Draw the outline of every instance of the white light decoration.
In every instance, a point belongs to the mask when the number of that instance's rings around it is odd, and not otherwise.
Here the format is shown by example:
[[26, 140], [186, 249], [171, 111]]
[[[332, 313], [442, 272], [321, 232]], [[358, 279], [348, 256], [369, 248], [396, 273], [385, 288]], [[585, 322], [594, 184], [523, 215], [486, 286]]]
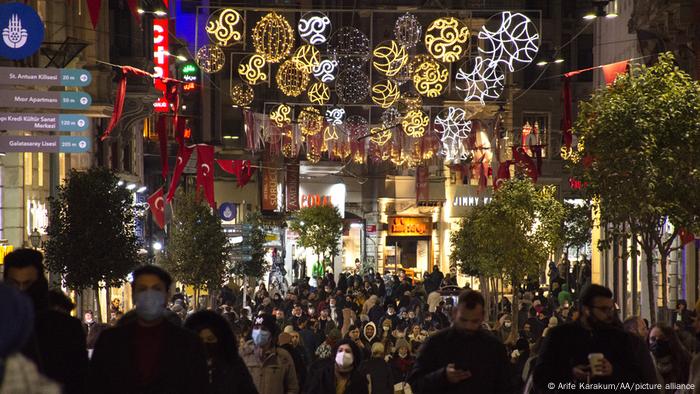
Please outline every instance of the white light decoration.
[[337, 61], [328, 59], [323, 59], [317, 66], [313, 67], [313, 74], [316, 78], [322, 82], [326, 83], [330, 83], [334, 81], [336, 77], [336, 73], [338, 66]]
[[237, 11], [231, 8], [224, 8], [218, 10], [210, 15], [205, 29], [211, 41], [220, 46], [224, 47], [228, 47], [243, 40], [243, 36], [242, 32], [243, 28], [242, 17]]
[[345, 109], [341, 107], [333, 107], [327, 109], [325, 113], [326, 122], [331, 125], [335, 126], [339, 126], [343, 123], [345, 119], [346, 113]]
[[457, 61], [466, 55], [468, 50], [470, 34], [469, 29], [461, 20], [453, 17], [442, 17], [432, 22], [426, 30], [425, 39], [425, 46], [431, 56], [440, 61], [450, 63]]
[[216, 45], [204, 45], [198, 49], [195, 58], [195, 60], [200, 69], [206, 73], [216, 73], [222, 70], [225, 63], [225, 55], [222, 49]]
[[384, 111], [381, 116], [380, 119], [384, 128], [394, 128], [401, 124], [401, 113], [395, 107], [391, 107]]
[[399, 87], [397, 83], [391, 80], [384, 80], [376, 83], [372, 88], [372, 95], [371, 97], [373, 102], [378, 105], [382, 108], [389, 108], [398, 100], [400, 96], [400, 92]]
[[365, 99], [368, 95], [370, 91], [370, 82], [368, 76], [358, 69], [350, 68], [340, 73], [336, 81], [336, 92], [340, 100], [345, 103], [357, 103]]
[[462, 160], [466, 157], [467, 151], [464, 147], [463, 141], [468, 138], [471, 131], [472, 123], [464, 109], [455, 107], [448, 107], [437, 115], [435, 119], [435, 132], [439, 134], [442, 145], [441, 153], [447, 161]]
[[267, 82], [269, 78], [266, 67], [266, 61], [260, 54], [252, 54], [243, 58], [239, 64], [238, 73], [245, 82], [251, 85], [255, 85]]
[[480, 100], [481, 105], [485, 105], [485, 99], [497, 99], [503, 92], [505, 81], [505, 76], [499, 65], [492, 65], [490, 60], [478, 56], [472, 60], [466, 62], [457, 70], [455, 88], [462, 96], [464, 101]]
[[330, 39], [328, 45], [328, 53], [331, 59], [336, 60], [341, 68], [358, 68], [364, 65], [370, 59], [371, 55], [369, 40], [365, 34], [356, 28], [352, 27], [342, 27], [333, 34]]
[[492, 65], [503, 64], [511, 73], [523, 68], [533, 61], [539, 49], [540, 36], [534, 23], [526, 16], [520, 13], [513, 13], [509, 11], [505, 11], [490, 18], [480, 31], [478, 37], [482, 42], [478, 49], [481, 56], [490, 60]]
[[394, 34], [397, 42], [404, 47], [408, 49], [415, 47], [420, 40], [422, 32], [422, 26], [416, 17], [410, 13], [406, 13], [397, 19], [394, 30]]
[[362, 116], [358, 115], [354, 115], [347, 118], [344, 124], [346, 134], [353, 138], [354, 138], [366, 135], [368, 133], [369, 129], [368, 121]]
[[408, 60], [408, 54], [405, 48], [397, 42], [393, 40], [389, 40], [382, 43], [375, 48], [373, 52], [373, 67], [379, 72], [389, 77], [397, 75], [401, 69], [405, 66]]
[[298, 30], [301, 37], [304, 41], [312, 45], [322, 45], [327, 41], [331, 31], [331, 22], [328, 16], [318, 11], [312, 11], [304, 14], [299, 21], [298, 26]]

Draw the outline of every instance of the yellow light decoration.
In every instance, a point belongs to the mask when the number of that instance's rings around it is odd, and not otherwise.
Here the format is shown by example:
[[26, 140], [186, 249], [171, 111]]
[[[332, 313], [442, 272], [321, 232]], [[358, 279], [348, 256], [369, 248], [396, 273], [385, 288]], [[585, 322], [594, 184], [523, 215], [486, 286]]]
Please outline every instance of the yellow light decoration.
[[400, 92], [399, 87], [397, 83], [391, 80], [385, 80], [379, 82], [372, 87], [372, 101], [376, 104], [385, 109], [390, 107], [398, 100], [400, 96]]
[[266, 68], [266, 62], [264, 58], [257, 54], [251, 54], [242, 59], [240, 63], [239, 62], [238, 72], [241, 78], [247, 83], [251, 85], [255, 85], [267, 82], [269, 78]]
[[276, 79], [279, 89], [286, 95], [293, 97], [297, 97], [307, 88], [309, 81], [309, 76], [302, 65], [296, 61], [290, 59], [284, 62], [279, 68], [276, 75]]
[[215, 73], [221, 71], [225, 63], [225, 55], [222, 49], [216, 45], [204, 45], [198, 49], [195, 58], [195, 60], [200, 69], [206, 73]]
[[338, 134], [336, 127], [332, 125], [328, 125], [324, 131], [324, 143], [328, 141], [338, 140], [339, 137]]
[[252, 37], [254, 47], [256, 52], [264, 57], [267, 62], [272, 63], [278, 63], [289, 55], [294, 47], [295, 43], [295, 37], [294, 32], [287, 19], [274, 12], [271, 12], [258, 21], [253, 29]]
[[321, 152], [317, 152], [315, 148], [312, 147], [307, 154], [307, 159], [310, 163], [315, 164], [319, 163], [321, 159]]
[[438, 60], [449, 63], [455, 62], [463, 57], [467, 54], [470, 35], [469, 28], [459, 19], [452, 17], [444, 17], [435, 20], [431, 23], [426, 31], [425, 38], [425, 46], [429, 53]]
[[420, 64], [416, 69], [412, 79], [417, 92], [430, 98], [435, 98], [441, 95], [446, 87], [449, 75], [449, 70], [442, 64], [431, 59]]
[[295, 52], [292, 58], [304, 66], [307, 72], [307, 73], [311, 73], [315, 67], [319, 65], [321, 60], [321, 55], [319, 51], [313, 45], [306, 44], [299, 47]]
[[307, 135], [316, 135], [322, 130], [323, 124], [324, 119], [319, 110], [310, 106], [306, 106], [308, 107], [304, 107], [298, 117], [298, 120], [302, 134]]
[[374, 143], [378, 146], [382, 146], [386, 144], [392, 137], [392, 130], [387, 128], [381, 127], [375, 127], [370, 130], [371, 137], [370, 135], [370, 141]]
[[411, 136], [409, 137], [419, 138], [423, 136], [430, 121], [430, 120], [427, 114], [420, 110], [413, 110], [408, 112], [401, 122], [402, 127], [406, 135]]
[[413, 110], [420, 110], [423, 104], [421, 96], [414, 92], [408, 91], [403, 93], [398, 101], [398, 108], [399, 112], [403, 114]]
[[315, 104], [321, 105], [325, 105], [329, 101], [330, 97], [330, 89], [327, 85], [322, 82], [314, 82], [310, 87], [308, 91], [308, 95], [309, 101]]
[[254, 98], [254, 92], [252, 88], [248, 85], [242, 82], [236, 82], [231, 86], [230, 93], [232, 101], [234, 107], [248, 107], [252, 102]]
[[374, 58], [372, 63], [375, 69], [381, 73], [389, 77], [397, 75], [401, 69], [405, 66], [408, 60], [408, 55], [406, 49], [393, 40], [389, 40], [379, 45], [374, 49], [373, 54]]
[[228, 47], [238, 42], [242, 41], [243, 36], [242, 31], [243, 27], [241, 15], [236, 10], [229, 8], [225, 8], [217, 11], [210, 16], [205, 29], [211, 41], [222, 47]]
[[269, 115], [269, 117], [277, 127], [283, 127], [291, 124], [292, 119], [291, 118], [291, 114], [292, 110], [291, 107], [285, 104], [280, 104], [273, 108]]

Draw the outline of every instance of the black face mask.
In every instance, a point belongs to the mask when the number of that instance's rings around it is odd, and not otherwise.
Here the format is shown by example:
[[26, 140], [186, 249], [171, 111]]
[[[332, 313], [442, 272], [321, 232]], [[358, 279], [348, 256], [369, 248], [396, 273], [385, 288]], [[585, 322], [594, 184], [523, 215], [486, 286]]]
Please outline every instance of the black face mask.
[[662, 339], [658, 339], [650, 345], [650, 350], [654, 356], [658, 358], [667, 356], [671, 353], [670, 344], [669, 340]]
[[28, 288], [23, 292], [29, 297], [30, 297], [33, 303], [35, 311], [40, 311], [48, 308], [48, 283], [46, 279], [43, 275], [40, 275], [38, 279]]

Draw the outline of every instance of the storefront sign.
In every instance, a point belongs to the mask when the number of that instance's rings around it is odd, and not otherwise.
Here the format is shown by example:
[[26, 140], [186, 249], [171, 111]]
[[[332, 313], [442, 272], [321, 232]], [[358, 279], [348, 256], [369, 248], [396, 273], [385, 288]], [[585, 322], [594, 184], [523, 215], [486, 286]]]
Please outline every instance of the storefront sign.
[[[166, 87], [160, 78], [169, 78], [169, 46], [168, 29], [169, 27], [167, 18], [159, 18], [153, 20], [153, 45], [154, 73], [154, 84], [157, 90], [165, 93]], [[161, 97], [153, 104], [157, 112], [169, 112], [169, 104], [165, 97]]]
[[431, 229], [431, 222], [430, 218], [424, 217], [389, 217], [389, 235], [394, 236], [423, 236], [430, 235]]
[[89, 71], [81, 69], [73, 69], [65, 68], [61, 69], [55, 68], [30, 68], [8, 67], [0, 67], [0, 85], [18, 85], [41, 86], [54, 86], [83, 87], [87, 86], [91, 83], [92, 77]]
[[367, 225], [366, 228], [367, 233], [376, 233], [377, 231], [377, 226], [374, 224], [369, 224], [371, 225]]
[[91, 97], [88, 93], [78, 92], [37, 91], [33, 90], [0, 90], [0, 107], [25, 108], [41, 108], [64, 109], [86, 109], [91, 105], [92, 101]]
[[462, 218], [467, 216], [475, 206], [482, 206], [491, 202], [492, 196], [491, 189], [483, 190], [480, 194], [478, 187], [471, 185], [458, 185], [447, 195], [446, 208], [449, 208], [450, 217], [455, 218]]
[[5, 152], [51, 152], [80, 153], [89, 152], [91, 148], [91, 141], [88, 137], [68, 136], [63, 137], [55, 136], [43, 136], [39, 137], [29, 136], [16, 136], [0, 135], [0, 151]]
[[0, 56], [12, 60], [19, 60], [24, 59], [32, 55], [38, 51], [43, 41], [45, 32], [43, 23], [38, 14], [33, 8], [24, 4], [17, 2], [13, 2], [0, 5], [0, 29], [2, 29], [2, 39], [0, 42]]
[[278, 178], [276, 170], [269, 168], [274, 166], [274, 163], [267, 163], [262, 170], [262, 195], [261, 193], [262, 201], [261, 205], [263, 211], [276, 211], [278, 208]]
[[332, 197], [328, 195], [319, 195], [317, 194], [313, 195], [309, 195], [305, 194], [301, 196], [301, 207], [304, 208], [316, 206], [329, 206], [333, 205], [332, 202]]
[[286, 177], [286, 207], [287, 211], [297, 211], [300, 207], [300, 199], [299, 195], [300, 179], [300, 168], [298, 160], [287, 164]]
[[87, 131], [90, 124], [87, 117], [82, 115], [52, 114], [14, 113], [2, 113], [0, 116], [0, 130], [12, 130], [27, 131], [31, 130], [46, 131], [63, 131], [67, 132], [74, 131]]
[[491, 199], [490, 197], [466, 196], [456, 196], [453, 201], [453, 207], [473, 207], [490, 203]]
[[347, 190], [346, 185], [342, 183], [338, 183], [330, 185], [323, 183], [303, 183], [300, 187], [300, 208], [323, 205], [331, 205], [337, 208], [342, 218], [345, 218], [345, 206], [347, 195]]

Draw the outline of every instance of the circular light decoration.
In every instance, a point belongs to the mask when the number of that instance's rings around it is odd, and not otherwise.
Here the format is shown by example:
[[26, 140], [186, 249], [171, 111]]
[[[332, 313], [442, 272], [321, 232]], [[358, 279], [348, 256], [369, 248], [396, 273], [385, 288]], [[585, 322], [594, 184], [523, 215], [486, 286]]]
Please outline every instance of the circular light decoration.
[[352, 27], [342, 27], [331, 36], [328, 46], [328, 52], [330, 57], [334, 60], [336, 60], [341, 68], [358, 68], [362, 66], [369, 60], [371, 56], [369, 40], [365, 34], [356, 28]]
[[210, 15], [205, 29], [210, 40], [216, 44], [223, 47], [228, 47], [238, 42], [242, 41], [243, 36], [242, 32], [243, 28], [242, 19], [241, 15], [235, 10], [231, 8], [224, 8], [218, 10]]
[[321, 59], [320, 52], [315, 47], [311, 45], [306, 44], [299, 47], [295, 52], [292, 58], [304, 66], [307, 71], [307, 73], [311, 73], [314, 68], [319, 65]]
[[399, 99], [398, 104], [398, 111], [402, 114], [406, 113], [413, 110], [420, 110], [423, 104], [421, 96], [416, 93], [411, 91], [408, 91], [403, 93]]
[[215, 73], [221, 71], [225, 63], [225, 55], [222, 49], [216, 45], [204, 45], [198, 49], [195, 57], [195, 61], [202, 71], [209, 73]]
[[368, 121], [362, 116], [358, 115], [354, 115], [347, 118], [344, 124], [346, 133], [351, 139], [363, 136], [367, 134], [369, 129]]
[[336, 77], [336, 73], [338, 65], [337, 61], [328, 59], [323, 59], [318, 65], [313, 68], [313, 74], [316, 78], [322, 82], [326, 83], [330, 83], [334, 81]]
[[279, 104], [272, 109], [269, 115], [269, 117], [277, 127], [284, 127], [290, 124], [292, 120], [291, 118], [292, 108], [285, 104]]
[[379, 146], [383, 146], [393, 137], [392, 130], [384, 127], [375, 127], [370, 130], [370, 141]]
[[276, 75], [276, 79], [279, 89], [286, 95], [293, 97], [299, 96], [306, 88], [309, 82], [309, 77], [305, 70], [304, 66], [294, 60], [289, 59], [283, 63], [279, 68]]
[[344, 121], [346, 114], [345, 108], [340, 107], [335, 107], [331, 108], [328, 108], [325, 113], [325, 117], [326, 121], [329, 125], [336, 126], [341, 125]]
[[234, 107], [248, 107], [252, 102], [254, 98], [254, 91], [252, 87], [245, 83], [239, 81], [233, 83], [230, 89], [230, 93], [232, 101]]
[[323, 124], [324, 119], [319, 110], [310, 106], [306, 106], [308, 107], [304, 107], [298, 116], [298, 120], [302, 134], [307, 135], [316, 135], [322, 130]]
[[256, 52], [264, 57], [267, 62], [272, 63], [278, 63], [290, 54], [295, 44], [295, 39], [294, 32], [286, 18], [274, 12], [270, 12], [258, 21], [253, 29], [252, 37], [254, 47]]
[[389, 108], [397, 101], [400, 96], [400, 92], [399, 87], [397, 83], [391, 80], [386, 80], [376, 83], [372, 88], [372, 101], [376, 104], [383, 108]]
[[312, 11], [304, 14], [299, 21], [298, 26], [298, 30], [301, 37], [304, 41], [312, 45], [320, 45], [325, 43], [328, 39], [331, 29], [331, 22], [328, 16], [318, 11]]
[[463, 141], [468, 138], [472, 127], [472, 123], [464, 109], [455, 107], [448, 107], [439, 113], [435, 119], [435, 132], [439, 134], [443, 147], [443, 153], [447, 160], [461, 159], [465, 151]]
[[408, 56], [406, 49], [393, 40], [389, 40], [382, 43], [375, 48], [373, 52], [373, 67], [382, 74], [391, 77], [397, 75], [407, 62]]
[[314, 82], [310, 87], [308, 91], [308, 95], [309, 101], [315, 104], [322, 105], [326, 104], [330, 98], [330, 89], [327, 85], [322, 82]]
[[401, 120], [401, 113], [395, 107], [391, 107], [383, 112], [380, 118], [382, 125], [386, 128], [395, 128], [400, 124]]
[[363, 100], [368, 96], [370, 89], [370, 82], [368, 76], [364, 74], [361, 70], [351, 68], [340, 73], [336, 82], [336, 92], [340, 100], [345, 103], [357, 103]]
[[435, 20], [427, 28], [424, 41], [426, 48], [431, 56], [442, 62], [452, 63], [467, 55], [470, 35], [469, 28], [459, 19], [452, 17], [444, 17]]
[[238, 72], [241, 78], [247, 83], [251, 85], [255, 85], [267, 82], [269, 78], [266, 68], [266, 62], [264, 58], [257, 54], [252, 54], [243, 58], [239, 64], [238, 68]]
[[504, 90], [505, 76], [499, 65], [492, 65], [490, 60], [478, 56], [472, 60], [464, 63], [458, 70], [455, 77], [456, 81], [455, 86], [462, 96], [464, 101], [479, 100], [481, 105], [485, 105], [485, 99], [497, 99]]
[[481, 28], [478, 37], [482, 42], [478, 49], [481, 56], [491, 61], [491, 65], [504, 64], [511, 73], [523, 68], [533, 61], [539, 49], [540, 36], [534, 23], [526, 15], [505, 11], [490, 18]]
[[435, 98], [441, 95], [446, 87], [449, 75], [449, 71], [443, 64], [431, 59], [418, 65], [412, 77], [413, 82], [417, 92], [429, 98]]
[[394, 34], [397, 42], [404, 47], [408, 49], [415, 47], [420, 40], [422, 32], [422, 26], [416, 17], [410, 13], [406, 13], [397, 19], [394, 30]]
[[430, 117], [421, 110], [412, 110], [407, 113], [402, 119], [401, 123], [404, 133], [410, 137], [419, 138], [423, 136], [430, 121]]

